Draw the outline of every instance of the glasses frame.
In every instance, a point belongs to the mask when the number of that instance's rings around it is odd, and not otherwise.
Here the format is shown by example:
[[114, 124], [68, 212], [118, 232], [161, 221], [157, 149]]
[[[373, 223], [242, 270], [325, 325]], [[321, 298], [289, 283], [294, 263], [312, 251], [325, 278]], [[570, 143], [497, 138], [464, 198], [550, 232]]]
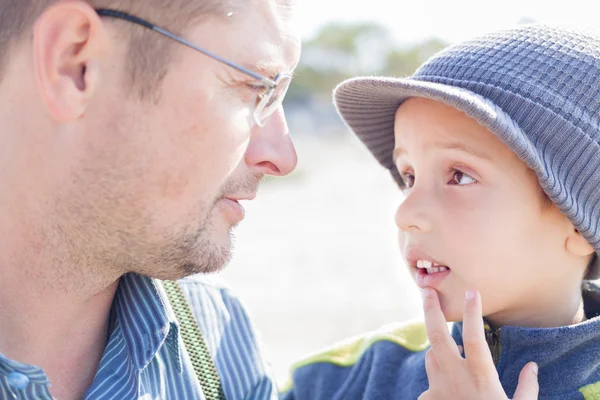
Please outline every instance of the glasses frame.
[[[196, 45], [183, 38], [168, 31], [145, 20], [122, 11], [111, 9], [95, 9], [96, 13], [100, 16], [109, 17], [125, 20], [136, 24], [157, 32], [177, 42], [203, 54], [213, 59], [253, 78], [260, 82], [268, 91], [258, 100], [253, 113], [254, 122], [262, 128], [268, 119], [278, 107], [271, 108], [267, 107], [273, 95], [283, 80], [287, 86], [283, 88], [283, 94], [281, 97], [281, 102], [283, 101], [291, 80], [291, 75], [282, 73], [277, 74], [273, 79], [264, 76], [226, 59], [210, 51]], [[268, 111], [267, 115], [263, 115], [264, 110]]]

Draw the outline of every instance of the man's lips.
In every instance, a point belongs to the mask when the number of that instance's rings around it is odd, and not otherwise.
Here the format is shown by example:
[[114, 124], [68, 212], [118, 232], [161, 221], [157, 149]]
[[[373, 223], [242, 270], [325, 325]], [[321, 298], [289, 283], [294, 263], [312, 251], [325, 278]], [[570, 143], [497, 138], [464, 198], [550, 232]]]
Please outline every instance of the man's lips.
[[222, 197], [220, 202], [225, 215], [231, 224], [234, 225], [240, 222], [244, 219], [245, 215], [245, 211], [244, 207], [240, 203], [240, 201], [248, 201], [252, 200], [256, 197], [256, 193], [249, 193], [247, 194], [242, 194], [230, 195]]
[[243, 201], [247, 200], [248, 201], [254, 200], [256, 197], [256, 192], [254, 193], [243, 194], [229, 195], [223, 196], [225, 199], [237, 202]]
[[227, 219], [231, 225], [235, 225], [243, 220], [245, 216], [245, 209], [237, 200], [233, 200], [228, 198], [222, 198], [218, 203], [224, 215]]

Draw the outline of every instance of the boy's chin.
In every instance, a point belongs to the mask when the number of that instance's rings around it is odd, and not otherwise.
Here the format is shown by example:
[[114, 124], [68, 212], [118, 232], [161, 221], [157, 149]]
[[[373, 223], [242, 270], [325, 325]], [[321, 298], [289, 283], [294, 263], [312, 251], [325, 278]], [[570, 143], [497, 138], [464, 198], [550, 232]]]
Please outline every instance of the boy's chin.
[[442, 312], [447, 322], [461, 322], [463, 319], [463, 304], [462, 300], [457, 302], [455, 299], [440, 299]]
[[[443, 296], [440, 300], [441, 309], [447, 322], [462, 322], [464, 319], [464, 300], [461, 298], [456, 299], [450, 298], [443, 298]], [[484, 308], [483, 312], [483, 316], [486, 317], [485, 310]]]
[[462, 314], [457, 315], [455, 314], [448, 314], [444, 313], [446, 321], [454, 323], [455, 322], [462, 322], [463, 318]]

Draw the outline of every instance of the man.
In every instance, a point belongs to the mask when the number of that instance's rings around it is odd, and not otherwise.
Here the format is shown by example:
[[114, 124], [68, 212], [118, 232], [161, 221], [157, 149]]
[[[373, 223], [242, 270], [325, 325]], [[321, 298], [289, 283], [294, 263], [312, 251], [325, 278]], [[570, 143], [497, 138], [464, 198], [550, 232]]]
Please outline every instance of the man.
[[[239, 201], [253, 199], [263, 175], [287, 175], [297, 164], [281, 104], [300, 51], [300, 43], [289, 23], [289, 4], [276, 0], [235, 1], [211, 0], [89, 0], [11, 0], [0, 3], [0, 122], [0, 160], [0, 380], [0, 398], [37, 399], [195, 399], [203, 397], [162, 286], [156, 279], [172, 280], [220, 270], [230, 257], [230, 230], [245, 217]], [[242, 307], [225, 289], [191, 278], [180, 281], [214, 359], [227, 399], [268, 398], [276, 393]]]

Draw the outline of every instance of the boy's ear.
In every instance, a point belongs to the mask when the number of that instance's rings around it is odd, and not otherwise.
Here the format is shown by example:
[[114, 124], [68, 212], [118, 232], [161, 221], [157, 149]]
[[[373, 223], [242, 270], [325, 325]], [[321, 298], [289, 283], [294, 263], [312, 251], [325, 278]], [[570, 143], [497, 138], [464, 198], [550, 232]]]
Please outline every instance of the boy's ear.
[[581, 234], [577, 229], [571, 226], [570, 231], [567, 237], [566, 243], [566, 247], [567, 251], [576, 256], [581, 257], [589, 256], [595, 252], [595, 250]]

